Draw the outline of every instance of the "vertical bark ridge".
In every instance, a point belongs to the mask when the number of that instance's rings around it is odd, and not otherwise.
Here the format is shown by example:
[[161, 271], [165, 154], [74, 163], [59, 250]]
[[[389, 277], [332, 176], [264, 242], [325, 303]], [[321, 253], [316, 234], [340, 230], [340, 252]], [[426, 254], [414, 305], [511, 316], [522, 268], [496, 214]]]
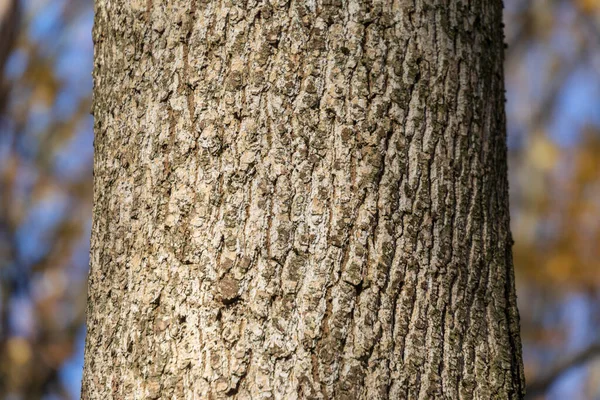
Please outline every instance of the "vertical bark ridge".
[[219, 1], [96, 1], [94, 90], [95, 140], [95, 184], [84, 398], [337, 399], [522, 398], [523, 377], [509, 228], [504, 109], [502, 3], [496, 0], [479, 0], [466, 3], [433, 0]]

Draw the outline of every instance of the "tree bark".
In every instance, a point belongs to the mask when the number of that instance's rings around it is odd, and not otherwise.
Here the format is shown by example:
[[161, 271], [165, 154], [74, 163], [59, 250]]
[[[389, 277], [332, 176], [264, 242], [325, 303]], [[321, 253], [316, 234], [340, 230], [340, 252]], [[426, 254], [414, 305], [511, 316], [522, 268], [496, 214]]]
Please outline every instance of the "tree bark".
[[322, 0], [314, 1], [96, 0], [94, 105], [95, 125], [94, 198], [87, 338], [82, 398], [265, 399], [520, 399], [525, 393], [511, 251], [504, 113], [502, 4], [500, 0], [444, 1]]

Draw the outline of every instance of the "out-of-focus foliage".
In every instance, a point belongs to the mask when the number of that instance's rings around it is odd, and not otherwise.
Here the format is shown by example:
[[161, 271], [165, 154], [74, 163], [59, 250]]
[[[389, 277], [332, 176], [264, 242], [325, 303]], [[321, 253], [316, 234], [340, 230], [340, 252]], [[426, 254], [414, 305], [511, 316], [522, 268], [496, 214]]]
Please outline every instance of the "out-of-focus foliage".
[[[0, 398], [76, 398], [78, 394], [84, 332], [83, 319], [91, 210], [92, 126], [90, 117], [92, 0], [21, 0], [22, 16], [15, 46], [4, 69], [4, 81], [11, 88], [0, 121]], [[600, 0], [505, 0], [505, 23], [508, 42], [506, 72], [512, 214], [515, 260], [527, 376], [532, 383], [562, 361], [599, 339], [600, 311]], [[549, 399], [600, 399], [600, 360], [559, 375], [547, 393]], [[0, 0], [0, 7], [12, 0]]]
[[[600, 190], [600, 0], [505, 0], [505, 21], [508, 46], [505, 70], [507, 90], [507, 112], [509, 137], [512, 229], [515, 242], [514, 251], [527, 379], [531, 384], [571, 355], [586, 349], [600, 338]], [[593, 361], [587, 366], [571, 368], [555, 380], [545, 395], [553, 399], [600, 399], [600, 371]]]
[[514, 2], [506, 13], [509, 47], [507, 54], [506, 76], [509, 95], [508, 111], [512, 144], [513, 226], [516, 239], [515, 253], [522, 273], [540, 282], [568, 285], [570, 289], [590, 287], [597, 288], [600, 283], [599, 270], [600, 248], [600, 161], [600, 0], [581, 0], [573, 2], [547, 0], [528, 2]]
[[[91, 200], [92, 135], [90, 109], [91, 76], [91, 39], [92, 1], [60, 0], [19, 1], [22, 8], [21, 19], [12, 16], [9, 23], [19, 25], [18, 36], [4, 68], [4, 75], [9, 91], [0, 119], [0, 398], [35, 399], [53, 395], [58, 398], [75, 397], [78, 385], [76, 381], [81, 358], [77, 351], [84, 335], [85, 284], [88, 258]], [[13, 0], [0, 0], [3, 7]]]

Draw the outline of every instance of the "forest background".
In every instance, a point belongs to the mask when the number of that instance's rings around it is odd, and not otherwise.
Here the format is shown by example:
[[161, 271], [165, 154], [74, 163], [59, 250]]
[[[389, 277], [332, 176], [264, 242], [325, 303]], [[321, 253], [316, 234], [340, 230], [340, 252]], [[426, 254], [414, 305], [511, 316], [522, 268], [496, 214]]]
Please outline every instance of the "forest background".
[[[0, 399], [79, 399], [85, 332], [84, 326], [92, 193], [93, 123], [91, 114], [93, 0], [0, 0]], [[531, 399], [600, 399], [600, 0], [505, 0], [507, 117], [512, 231], [526, 375]]]

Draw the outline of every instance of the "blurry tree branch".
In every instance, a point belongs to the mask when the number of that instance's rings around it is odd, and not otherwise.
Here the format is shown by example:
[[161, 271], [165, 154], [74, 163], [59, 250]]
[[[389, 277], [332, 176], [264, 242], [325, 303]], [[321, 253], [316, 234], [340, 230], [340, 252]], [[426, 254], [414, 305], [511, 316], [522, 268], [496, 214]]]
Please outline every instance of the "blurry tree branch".
[[600, 355], [600, 342], [596, 342], [581, 351], [560, 362], [549, 371], [547, 373], [532, 381], [527, 387], [526, 399], [532, 399], [546, 392], [555, 381], [564, 373], [573, 368], [581, 365]]
[[10, 52], [13, 43], [17, 34], [18, 23], [20, 12], [19, 4], [17, 0], [6, 0], [1, 2], [0, 3], [0, 66], [3, 66]]
[[[0, 2], [0, 115], [4, 112], [4, 108], [9, 89], [8, 85], [4, 80], [3, 73], [6, 62], [10, 54], [18, 32], [20, 12], [19, 4], [18, 0], [6, 0]], [[0, 286], [0, 290], [2, 297], [0, 308], [0, 338], [2, 337], [3, 331], [6, 327], [7, 323], [6, 307], [4, 307], [7, 300], [7, 289]], [[2, 216], [4, 213], [0, 212], [0, 234], [5, 233], [9, 236], [12, 244], [12, 235], [9, 235], [8, 222], [3, 220]], [[8, 246], [8, 251], [12, 253], [15, 249], [11, 246]], [[5, 193], [3, 186], [3, 192]]]
[[11, 51], [13, 45], [17, 36], [20, 16], [20, 8], [18, 0], [5, 0], [0, 2], [0, 114], [2, 114], [8, 91], [7, 85], [2, 77], [5, 64]]

